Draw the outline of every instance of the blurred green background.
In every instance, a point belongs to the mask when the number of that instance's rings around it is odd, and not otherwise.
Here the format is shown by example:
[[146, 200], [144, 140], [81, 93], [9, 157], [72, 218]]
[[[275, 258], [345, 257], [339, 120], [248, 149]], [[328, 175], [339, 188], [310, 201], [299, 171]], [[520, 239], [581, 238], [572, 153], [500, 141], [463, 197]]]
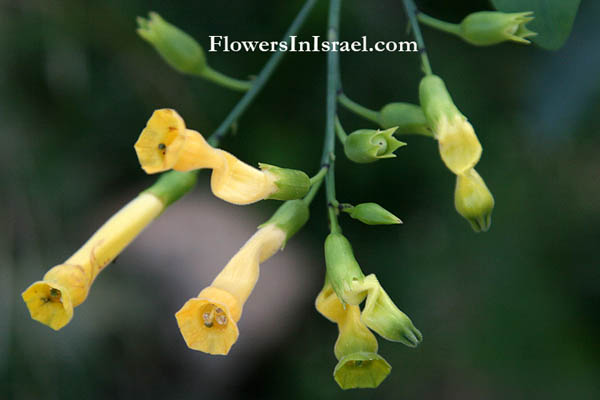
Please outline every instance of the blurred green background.
[[[232, 1], [0, 0], [0, 183], [0, 399], [193, 399], [280, 398], [526, 399], [600, 399], [600, 263], [598, 255], [600, 231], [600, 30], [597, 25], [600, 3], [584, 0], [567, 44], [557, 52], [510, 44], [479, 49], [427, 28], [423, 29], [434, 71], [444, 78], [457, 105], [471, 120], [485, 149], [477, 168], [496, 197], [491, 231], [476, 235], [453, 207], [454, 178], [440, 161], [434, 141], [410, 136], [396, 159], [361, 166], [338, 157], [337, 180], [339, 200], [353, 203], [376, 201], [403, 219], [404, 226], [372, 228], [344, 218], [343, 227], [365, 272], [376, 273], [389, 294], [425, 335], [417, 350], [380, 340], [380, 353], [393, 365], [393, 372], [376, 391], [341, 391], [333, 380], [335, 327], [315, 312], [313, 302], [323, 278], [322, 242], [327, 232], [323, 193], [314, 202], [311, 221], [283, 253], [270, 260], [240, 322], [241, 338], [229, 357], [214, 357], [187, 350], [172, 315], [187, 300], [203, 288], [258, 225], [278, 206], [274, 200], [243, 208], [216, 202], [209, 194], [205, 173], [194, 193], [165, 213], [97, 280], [86, 303], [76, 309], [72, 323], [58, 333], [30, 319], [19, 293], [51, 267], [67, 258], [112, 213], [154, 180], [140, 170], [132, 146], [154, 108], [175, 107], [191, 127], [209, 135], [238, 100], [239, 94], [173, 72], [135, 32], [135, 17], [154, 10], [208, 46], [208, 35], [229, 35], [232, 40], [279, 40], [303, 1]], [[324, 128], [325, 54], [291, 53], [223, 146], [254, 166], [259, 161], [317, 172]], [[341, 64], [344, 88], [349, 97], [375, 110], [391, 101], [417, 101], [418, 56], [407, 53], [342, 53]], [[406, 23], [400, 1], [384, 0], [375, 2], [344, 2], [341, 39], [406, 40]], [[258, 53], [210, 53], [210, 65], [237, 78], [256, 74], [269, 55]], [[456, 22], [469, 12], [491, 8], [485, 0], [443, 2], [417, 1], [425, 13]], [[327, 1], [320, 0], [299, 36], [325, 35]], [[342, 110], [341, 116], [347, 131], [370, 126], [366, 122]]]

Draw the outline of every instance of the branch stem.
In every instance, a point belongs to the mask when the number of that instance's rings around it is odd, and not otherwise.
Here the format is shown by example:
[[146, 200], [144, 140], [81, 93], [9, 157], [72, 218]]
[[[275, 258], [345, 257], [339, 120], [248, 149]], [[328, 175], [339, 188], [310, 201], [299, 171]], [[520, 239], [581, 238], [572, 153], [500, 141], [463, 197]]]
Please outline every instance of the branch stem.
[[232, 90], [241, 91], [245, 91], [249, 90], [252, 86], [252, 81], [234, 79], [214, 69], [209, 66], [206, 66], [199, 75], [200, 76], [221, 86], [228, 88]]
[[450, 34], [456, 35], [460, 36], [460, 25], [443, 21], [432, 17], [423, 13], [418, 11], [417, 16], [418, 21], [428, 26]]
[[403, 3], [418, 47], [421, 57], [422, 66], [423, 72], [427, 75], [431, 75], [433, 74], [427, 53], [427, 52], [418, 21], [417, 20], [417, 15], [419, 12], [413, 0], [403, 0]]
[[[252, 85], [213, 134], [209, 137], [208, 142], [213, 146], [218, 146], [231, 127], [247, 109], [268, 81], [286, 53], [278, 50], [269, 59], [255, 79], [253, 80]], [[295, 18], [285, 34], [282, 40], [289, 44], [291, 37], [296, 35], [314, 6], [318, 0], [307, 0], [302, 8]]]
[[342, 92], [338, 97], [339, 103], [349, 110], [358, 115], [377, 124], [378, 124], [378, 117], [379, 113], [376, 111], [367, 108], [355, 102], [349, 98]]
[[[337, 219], [337, 202], [335, 190], [334, 164], [335, 162], [335, 122], [336, 114], [337, 94], [341, 87], [339, 67], [339, 53], [334, 51], [327, 52], [327, 81], [326, 104], [326, 122], [323, 152], [321, 161], [322, 165], [328, 168], [325, 179], [326, 191], [326, 198], [331, 232], [341, 232]], [[341, 4], [341, 0], [330, 0], [328, 24], [328, 40], [331, 42], [338, 41]]]

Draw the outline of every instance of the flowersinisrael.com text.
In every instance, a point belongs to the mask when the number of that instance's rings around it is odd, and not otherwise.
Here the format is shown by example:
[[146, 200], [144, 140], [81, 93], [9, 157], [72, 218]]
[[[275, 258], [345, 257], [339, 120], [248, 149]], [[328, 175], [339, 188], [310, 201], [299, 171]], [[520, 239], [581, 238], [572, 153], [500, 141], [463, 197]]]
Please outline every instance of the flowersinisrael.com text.
[[417, 43], [414, 41], [379, 41], [369, 44], [366, 36], [362, 36], [361, 40], [351, 41], [333, 41], [321, 40], [319, 35], [312, 36], [312, 40], [298, 40], [296, 36], [291, 36], [289, 42], [283, 41], [244, 41], [230, 40], [228, 36], [216, 35], [209, 35], [210, 43], [209, 52], [274, 52], [278, 51], [289, 52], [418, 52]]

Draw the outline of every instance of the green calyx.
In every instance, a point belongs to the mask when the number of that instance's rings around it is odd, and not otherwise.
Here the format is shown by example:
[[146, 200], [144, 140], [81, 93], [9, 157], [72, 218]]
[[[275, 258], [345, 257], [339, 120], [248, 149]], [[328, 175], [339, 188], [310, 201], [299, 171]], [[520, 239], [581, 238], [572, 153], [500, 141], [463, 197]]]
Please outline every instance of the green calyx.
[[137, 18], [138, 26], [137, 33], [145, 40], [150, 43], [167, 63], [177, 71], [188, 74], [202, 74], [207, 67], [206, 57], [203, 49], [198, 42], [189, 35], [175, 26], [167, 22], [158, 14], [150, 11], [148, 20], [142, 17]]
[[272, 224], [276, 225], [279, 228], [286, 232], [286, 239], [282, 247], [286, 245], [285, 244], [293, 235], [299, 231], [309, 218], [309, 207], [303, 200], [297, 199], [299, 200], [292, 200], [284, 202], [277, 210], [268, 221], [267, 221], [258, 227], [261, 228], [267, 225]]
[[455, 207], [458, 213], [468, 221], [475, 232], [484, 232], [488, 231], [491, 225], [491, 217], [495, 202], [493, 197], [486, 185], [484, 181], [474, 169], [470, 169], [465, 173], [457, 176], [455, 192]]
[[359, 352], [357, 353], [349, 354], [340, 359], [334, 370], [334, 379], [342, 389], [367, 388], [377, 388], [389, 374], [392, 368], [388, 362], [382, 357], [376, 353], [370, 352]]
[[351, 218], [356, 219], [368, 225], [382, 225], [401, 224], [402, 222], [399, 218], [382, 207], [375, 203], [361, 203], [356, 206], [344, 207], [342, 211], [349, 214]]
[[340, 233], [332, 233], [327, 236], [324, 246], [326, 266], [328, 279], [340, 301], [358, 306], [364, 299], [367, 293], [355, 293], [352, 289], [352, 283], [363, 279], [364, 275], [359, 265], [354, 256], [350, 242]]
[[195, 172], [188, 172], [170, 171], [162, 174], [154, 184], [141, 193], [151, 193], [160, 199], [164, 203], [165, 208], [180, 198], [195, 186], [197, 177]]
[[422, 110], [429, 126], [432, 130], [434, 135], [439, 135], [438, 128], [443, 121], [452, 121], [458, 118], [466, 119], [457, 108], [448, 92], [445, 84], [441, 78], [435, 75], [428, 75], [421, 79], [419, 87], [419, 97]]
[[353, 289], [360, 290], [361, 285], [368, 293], [367, 299], [361, 315], [361, 319], [368, 328], [376, 332], [382, 337], [390, 341], [399, 342], [409, 347], [416, 347], [422, 340], [422, 334], [414, 325], [408, 316], [401, 311], [394, 303], [379, 283], [375, 275], [371, 274], [365, 278], [362, 282], [358, 282]]
[[306, 195], [311, 186], [310, 178], [303, 171], [298, 170], [282, 168], [268, 164], [263, 163], [259, 163], [259, 166], [262, 171], [266, 171], [276, 176], [275, 184], [278, 190], [267, 198], [278, 200], [289, 200], [298, 199]]
[[400, 102], [386, 104], [377, 115], [378, 124], [385, 129], [396, 127], [395, 134], [420, 134], [426, 136], [434, 136], [429, 128], [424, 114], [420, 106], [413, 104]]
[[485, 46], [497, 44], [506, 41], [512, 41], [525, 44], [531, 43], [525, 38], [537, 35], [537, 33], [529, 30], [525, 25], [529, 22], [534, 19], [533, 12], [507, 13], [496, 11], [486, 11], [473, 13], [464, 18], [460, 25], [460, 37], [472, 45]]
[[397, 156], [393, 152], [400, 147], [407, 145], [406, 143], [399, 141], [393, 137], [396, 127], [384, 130], [372, 130], [366, 129], [358, 130], [348, 135], [344, 143], [344, 151], [347, 157], [351, 160], [358, 163], [370, 163], [385, 158], [392, 158]]

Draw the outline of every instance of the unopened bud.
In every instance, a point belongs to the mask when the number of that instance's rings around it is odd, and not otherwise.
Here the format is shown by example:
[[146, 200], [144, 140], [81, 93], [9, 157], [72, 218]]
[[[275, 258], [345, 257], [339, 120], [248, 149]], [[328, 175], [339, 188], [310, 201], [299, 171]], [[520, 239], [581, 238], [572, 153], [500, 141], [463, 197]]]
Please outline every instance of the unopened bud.
[[341, 233], [332, 233], [327, 236], [324, 244], [327, 275], [332, 286], [339, 299], [344, 303], [348, 303], [354, 305], [360, 304], [366, 296], [366, 293], [360, 293], [353, 291], [351, 286], [353, 281], [361, 280], [364, 276], [360, 267], [354, 256], [350, 242]]
[[491, 216], [494, 206], [494, 198], [481, 177], [473, 168], [465, 173], [457, 176], [455, 192], [455, 206], [458, 213], [468, 220], [475, 232], [485, 232], [490, 228], [491, 222]]
[[356, 219], [368, 225], [382, 225], [401, 224], [402, 222], [400, 219], [376, 203], [363, 203], [356, 206], [342, 209], [342, 211], [348, 213], [352, 219]]
[[207, 65], [205, 55], [203, 49], [198, 42], [189, 35], [175, 26], [167, 22], [157, 13], [151, 12], [148, 19], [137, 17], [138, 26], [137, 33], [145, 40], [150, 43], [167, 63], [175, 69], [183, 73], [194, 74], [201, 74]]
[[429, 128], [424, 114], [420, 106], [414, 104], [399, 102], [386, 104], [377, 115], [378, 122], [381, 127], [385, 129], [396, 127], [395, 134], [420, 134], [428, 136], [432, 136], [433, 134]]
[[524, 25], [534, 19], [533, 12], [507, 13], [496, 11], [485, 11], [473, 13], [464, 18], [460, 25], [460, 36], [466, 41], [474, 45], [483, 46], [492, 45], [507, 41], [512, 41], [527, 44], [531, 42], [525, 38], [537, 35], [538, 34], [530, 30]]
[[351, 160], [358, 163], [370, 163], [385, 158], [392, 158], [397, 156], [393, 152], [402, 146], [407, 144], [399, 141], [393, 137], [396, 127], [382, 131], [366, 129], [358, 130], [350, 134], [346, 139], [344, 143], [344, 151], [347, 157]]
[[262, 171], [275, 175], [274, 183], [277, 188], [277, 190], [268, 197], [269, 199], [282, 200], [287, 200], [298, 199], [306, 195], [311, 186], [310, 179], [307, 174], [299, 170], [283, 168], [263, 163], [259, 163], [259, 166]]

